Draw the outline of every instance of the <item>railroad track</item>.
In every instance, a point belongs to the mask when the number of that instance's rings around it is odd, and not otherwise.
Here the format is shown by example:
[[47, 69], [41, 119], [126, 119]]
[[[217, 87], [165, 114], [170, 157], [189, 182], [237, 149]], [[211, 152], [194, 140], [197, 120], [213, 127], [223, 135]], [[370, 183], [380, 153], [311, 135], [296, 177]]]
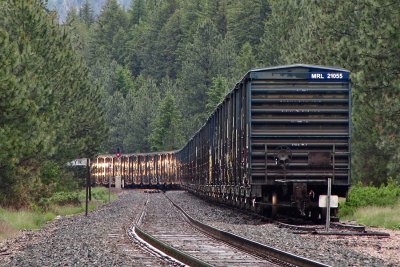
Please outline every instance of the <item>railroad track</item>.
[[164, 194], [147, 194], [147, 200], [140, 215], [131, 227], [130, 235], [140, 240], [154, 253], [176, 265], [205, 266], [328, 266], [321, 263], [307, 259], [270, 247], [237, 236], [200, 223], [189, 216], [178, 206], [174, 203]]
[[166, 266], [184, 266], [186, 265], [175, 258], [163, 252], [163, 250], [159, 250], [157, 245], [153, 246], [153, 242], [145, 241], [152, 237], [151, 236], [142, 231], [139, 227], [142, 223], [143, 218], [146, 213], [146, 209], [149, 202], [150, 197], [150, 193], [152, 193], [155, 191], [143, 191], [147, 196], [141, 211], [139, 211], [135, 219], [125, 230], [125, 231], [132, 242], [140, 245], [142, 249], [154, 257], [159, 258], [163, 262], [164, 262]]

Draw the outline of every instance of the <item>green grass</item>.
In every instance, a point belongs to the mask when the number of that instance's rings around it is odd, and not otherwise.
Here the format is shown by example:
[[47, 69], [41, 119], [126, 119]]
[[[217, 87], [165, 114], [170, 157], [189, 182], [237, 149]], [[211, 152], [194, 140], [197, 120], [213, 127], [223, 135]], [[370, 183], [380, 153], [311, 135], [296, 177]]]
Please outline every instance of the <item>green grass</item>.
[[42, 213], [42, 214], [26, 210], [22, 210], [16, 211], [12, 210], [0, 209], [0, 220], [5, 223], [16, 229], [36, 229], [41, 227], [45, 222], [54, 218], [56, 216], [50, 212]]
[[[81, 213], [85, 211], [85, 189], [77, 193], [66, 193], [60, 192], [51, 198], [42, 201], [46, 206], [46, 211], [40, 211], [40, 209], [32, 210], [24, 209], [26, 210], [11, 210], [0, 208], [0, 239], [11, 237], [19, 230], [26, 229], [37, 229], [42, 227], [47, 222], [52, 220], [59, 215], [63, 216]], [[109, 198], [108, 191], [106, 188], [101, 187], [97, 188], [92, 188], [92, 201], [89, 201], [88, 210], [91, 211], [108, 202]], [[117, 199], [117, 195], [111, 193], [111, 201]], [[77, 198], [80, 201], [76, 201]]]
[[371, 206], [359, 208], [350, 216], [345, 217], [345, 219], [358, 221], [356, 222], [370, 226], [382, 227], [390, 229], [396, 229], [400, 230], [400, 202], [393, 206], [379, 207], [381, 206]]
[[[94, 187], [96, 188], [92, 188], [92, 200], [94, 200], [98, 201], [102, 203], [107, 203], [109, 200], [109, 196], [108, 189], [104, 187]], [[82, 190], [79, 194], [78, 198], [84, 205], [85, 201], [86, 194], [85, 190]], [[111, 193], [111, 201], [113, 201], [117, 199], [117, 195], [113, 193]]]
[[21, 210], [17, 211], [0, 208], [0, 240], [3, 239], [12, 237], [18, 233], [18, 230], [29, 229], [37, 229], [43, 226], [46, 222], [52, 220], [57, 216], [53, 212], [49, 212], [39, 213], [27, 210]]
[[364, 225], [383, 227], [391, 229], [400, 229], [400, 186], [390, 180], [387, 185], [383, 185], [379, 187], [357, 185], [352, 187], [349, 193], [348, 199], [344, 202], [340, 202], [339, 215], [341, 219], [350, 220], [354, 220]]

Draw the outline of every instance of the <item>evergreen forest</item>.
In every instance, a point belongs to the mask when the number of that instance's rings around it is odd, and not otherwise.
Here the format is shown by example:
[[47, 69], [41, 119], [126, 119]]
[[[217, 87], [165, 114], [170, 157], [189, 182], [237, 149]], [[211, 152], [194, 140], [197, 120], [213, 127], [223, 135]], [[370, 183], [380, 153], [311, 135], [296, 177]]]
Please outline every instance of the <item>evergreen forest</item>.
[[201, 127], [216, 106], [250, 68], [301, 63], [341, 67], [351, 71], [353, 111], [352, 146], [353, 156], [352, 169], [354, 182], [379, 185], [389, 180], [400, 181], [400, 0], [327, 0], [132, 0], [129, 9], [122, 8], [117, 0], [107, 0], [97, 16], [90, 1], [84, 0], [79, 10], [72, 9], [61, 24], [58, 14], [47, 6], [48, 1], [32, 0], [0, 0], [0, 204], [18, 207], [27, 205], [66, 187], [70, 186], [70, 173], [65, 167], [66, 162], [82, 157], [92, 157], [99, 153], [114, 153], [118, 147], [124, 153], [179, 149]]

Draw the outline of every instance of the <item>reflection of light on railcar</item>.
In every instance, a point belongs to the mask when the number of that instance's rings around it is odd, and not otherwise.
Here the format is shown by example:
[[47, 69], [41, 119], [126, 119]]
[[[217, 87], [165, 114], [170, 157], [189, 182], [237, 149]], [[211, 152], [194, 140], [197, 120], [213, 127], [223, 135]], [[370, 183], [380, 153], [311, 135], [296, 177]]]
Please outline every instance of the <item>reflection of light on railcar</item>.
[[132, 162], [133, 170], [133, 183], [136, 184], [140, 184], [139, 177], [139, 158], [138, 156], [134, 156], [132, 157], [133, 163]]
[[170, 154], [167, 154], [166, 157], [166, 161], [165, 165], [166, 169], [166, 181], [171, 182], [171, 163]]
[[114, 175], [112, 176], [120, 176], [121, 174], [120, 167], [120, 163], [119, 159], [115, 159], [114, 162]]
[[109, 163], [107, 163], [106, 158], [102, 158], [103, 162], [102, 169], [101, 167], [101, 172], [99, 172], [103, 175], [101, 176], [102, 180], [103, 185], [104, 184], [106, 179], [107, 173], [108, 175], [108, 170], [107, 168]]
[[122, 181], [128, 180], [127, 179], [127, 158], [128, 157], [124, 156], [119, 158], [120, 162], [121, 166], [120, 165], [121, 175]]
[[140, 172], [141, 179], [141, 183], [144, 184], [148, 184], [148, 182], [146, 178], [147, 173], [147, 169], [146, 166], [147, 168], [146, 156], [141, 156], [142, 159], [141, 164], [141, 174]]
[[108, 185], [110, 179], [113, 186], [115, 178], [120, 176], [125, 185], [142, 186], [163, 186], [177, 184], [180, 179], [177, 160], [174, 153], [167, 152], [169, 153], [161, 152], [163, 153], [138, 154], [122, 155], [119, 157], [112, 155], [104, 155], [98, 156], [96, 160], [92, 164], [92, 174], [95, 179], [96, 184]]
[[136, 176], [136, 184], [141, 184], [141, 168], [142, 170], [141, 161], [141, 157], [139, 156], [137, 156], [136, 167], [137, 165]]
[[149, 156], [148, 159], [147, 166], [148, 164], [148, 178], [149, 184], [152, 184], [152, 162], [151, 158], [153, 157]]
[[100, 167], [101, 169], [99, 161], [100, 160], [97, 156], [96, 162], [92, 164], [94, 165], [93, 168], [93, 172], [92, 170], [94, 177], [96, 185], [100, 183], [99, 179], [100, 171]]
[[150, 156], [150, 158], [148, 162], [149, 168], [149, 182], [150, 184], [154, 184], [154, 179], [153, 181], [154, 175], [154, 156]]
[[161, 172], [162, 168], [161, 170], [162, 162], [162, 155], [157, 155], [157, 160], [156, 165], [157, 171], [156, 169], [157, 183], [160, 183], [161, 176]]
[[133, 181], [132, 176], [132, 165], [131, 156], [127, 156], [127, 162], [125, 166], [126, 166], [126, 171], [125, 178], [124, 180], [126, 185], [131, 185]]
[[124, 174], [123, 174], [125, 178], [125, 180], [128, 180], [129, 172], [129, 157], [124, 157]]

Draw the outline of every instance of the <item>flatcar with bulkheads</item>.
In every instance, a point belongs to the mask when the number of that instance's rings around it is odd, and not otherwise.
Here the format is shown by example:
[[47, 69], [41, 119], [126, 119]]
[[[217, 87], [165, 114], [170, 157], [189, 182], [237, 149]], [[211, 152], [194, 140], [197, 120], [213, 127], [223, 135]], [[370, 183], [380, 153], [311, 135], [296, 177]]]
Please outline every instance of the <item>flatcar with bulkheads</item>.
[[[124, 176], [130, 183], [165, 183], [162, 172], [168, 169], [168, 182], [173, 182], [194, 193], [222, 202], [264, 213], [275, 215], [278, 209], [295, 211], [300, 214], [316, 217], [323, 216], [323, 209], [319, 208], [319, 198], [327, 193], [328, 181], [331, 181], [331, 191], [334, 196], [345, 197], [350, 184], [351, 162], [351, 89], [350, 72], [342, 68], [298, 64], [251, 70], [242, 78], [218, 106], [203, 125], [181, 150], [166, 153], [170, 156], [172, 168], [156, 169], [157, 163], [143, 164], [143, 159], [147, 157], [161, 159], [166, 152], [127, 155], [127, 169]], [[149, 175], [156, 178], [144, 178]]]
[[180, 183], [177, 179], [176, 161], [175, 159], [176, 151], [169, 151], [165, 152], [146, 153], [126, 154], [114, 154], [98, 155], [92, 164], [91, 170], [91, 174], [94, 179], [96, 184], [101, 185], [116, 185], [116, 179], [120, 179], [121, 186], [134, 187], [154, 187], [159, 188], [162, 186], [168, 188], [175, 188]]

